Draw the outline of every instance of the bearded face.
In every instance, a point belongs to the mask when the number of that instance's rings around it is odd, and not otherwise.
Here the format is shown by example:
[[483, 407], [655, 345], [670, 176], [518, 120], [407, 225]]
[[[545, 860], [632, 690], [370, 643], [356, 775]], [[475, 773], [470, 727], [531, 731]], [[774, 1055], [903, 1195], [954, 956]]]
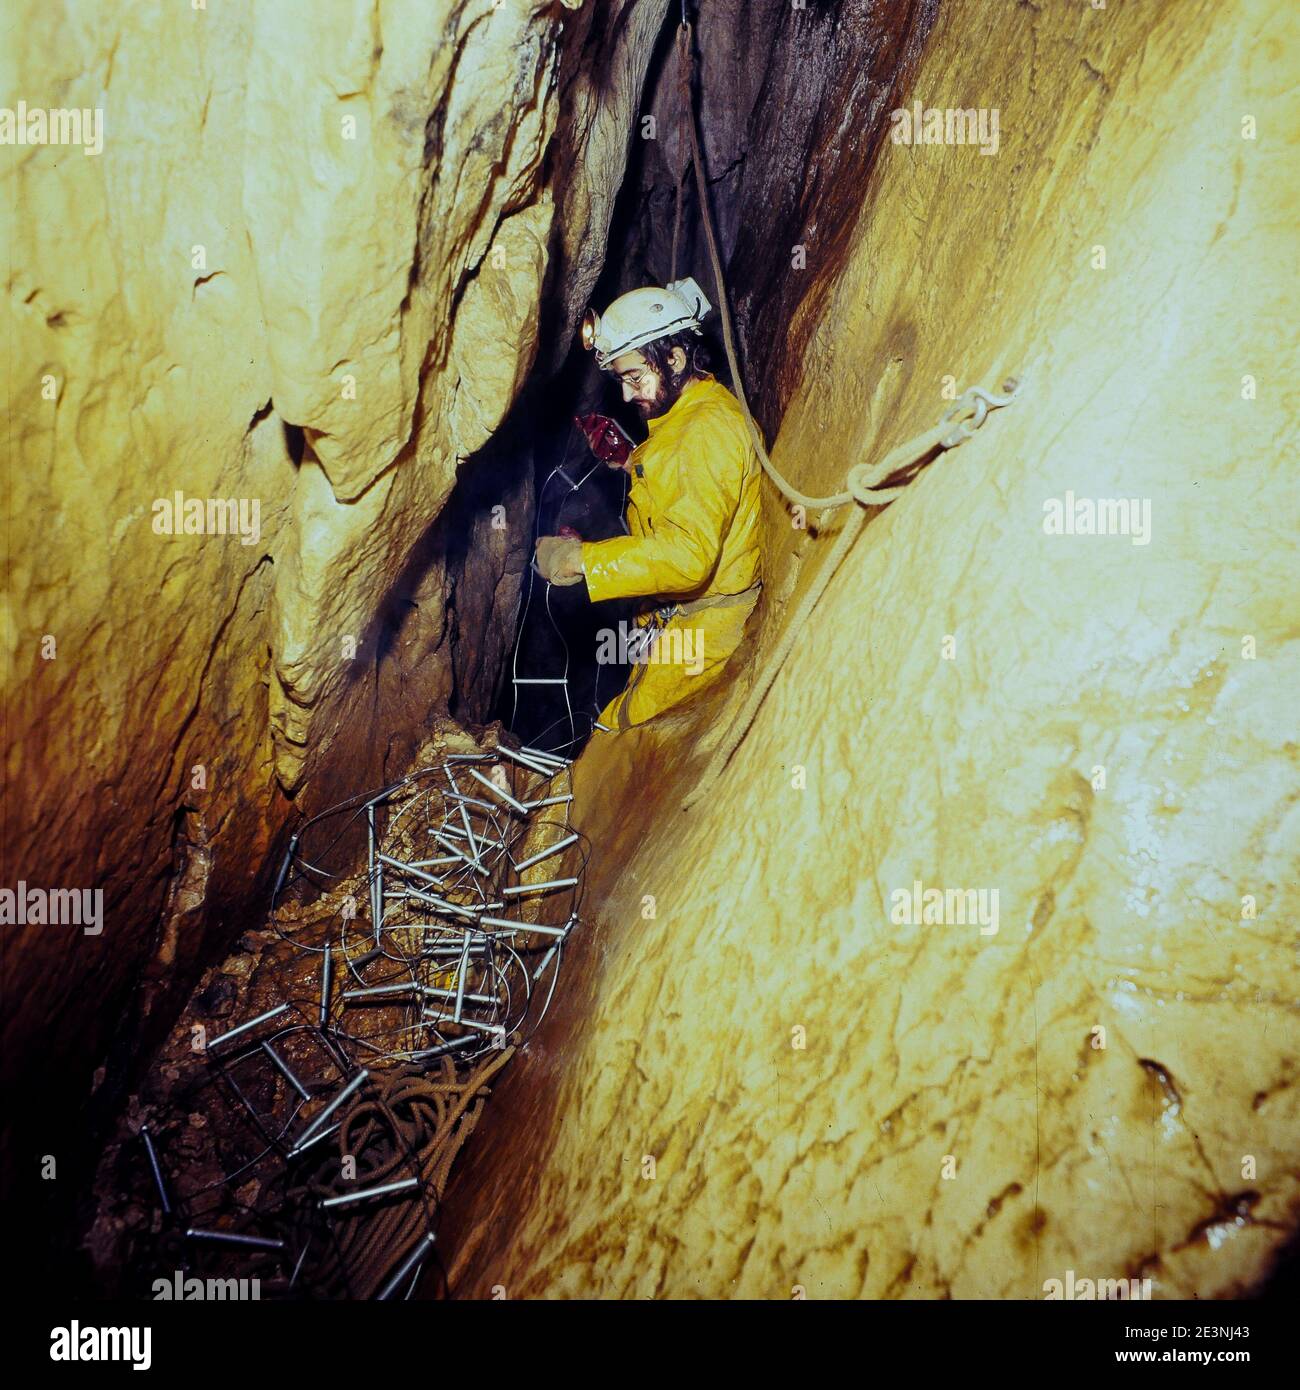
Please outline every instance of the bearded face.
[[686, 374], [683, 372], [675, 376], [661, 377], [655, 372], [656, 389], [651, 403], [638, 402], [638, 409], [644, 418], [654, 418], [666, 413], [678, 400], [686, 383]]
[[643, 419], [655, 418], [667, 412], [679, 398], [689, 378], [684, 353], [676, 348], [661, 369], [640, 351], [634, 351], [623, 355], [611, 365], [622, 387], [624, 401], [634, 405]]

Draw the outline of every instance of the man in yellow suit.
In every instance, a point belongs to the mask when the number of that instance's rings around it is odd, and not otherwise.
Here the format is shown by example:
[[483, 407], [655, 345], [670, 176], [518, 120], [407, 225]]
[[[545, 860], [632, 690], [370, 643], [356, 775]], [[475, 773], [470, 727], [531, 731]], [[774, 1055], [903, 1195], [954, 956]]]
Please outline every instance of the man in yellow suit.
[[735, 397], [709, 373], [699, 325], [712, 306], [690, 278], [666, 286], [638, 289], [617, 298], [602, 317], [589, 310], [583, 324], [584, 345], [595, 350], [599, 367], [620, 381], [624, 402], [633, 403], [646, 420], [650, 437], [617, 465], [630, 473], [626, 536], [591, 543], [548, 535], [537, 541], [536, 565], [543, 578], [560, 585], [585, 581], [591, 601], [636, 598], [647, 600], [637, 620], [643, 642], [626, 689], [602, 711], [598, 722], [613, 731], [640, 724], [716, 682], [739, 643], [760, 591], [759, 466], [742, 410]]

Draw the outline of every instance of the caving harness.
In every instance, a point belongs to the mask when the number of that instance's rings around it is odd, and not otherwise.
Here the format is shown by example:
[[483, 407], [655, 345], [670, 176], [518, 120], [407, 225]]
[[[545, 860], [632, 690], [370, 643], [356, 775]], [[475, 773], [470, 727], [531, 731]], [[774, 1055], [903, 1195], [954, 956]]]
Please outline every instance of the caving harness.
[[749, 587], [735, 594], [712, 595], [689, 601], [666, 604], [655, 609], [643, 619], [643, 625], [627, 639], [626, 648], [629, 659], [636, 666], [630, 677], [618, 709], [618, 721], [620, 732], [625, 731], [630, 727], [628, 711], [631, 696], [644, 674], [646, 666], [652, 661], [652, 650], [655, 642], [667, 626], [676, 618], [689, 616], [706, 609], [756, 604], [761, 588], [761, 580], [756, 580]]

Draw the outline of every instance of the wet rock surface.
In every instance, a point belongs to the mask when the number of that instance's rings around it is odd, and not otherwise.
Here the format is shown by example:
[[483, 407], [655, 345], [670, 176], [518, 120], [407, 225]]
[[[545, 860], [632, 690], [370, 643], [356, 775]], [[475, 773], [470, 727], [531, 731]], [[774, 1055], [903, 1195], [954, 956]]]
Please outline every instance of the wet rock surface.
[[[575, 769], [576, 813], [594, 840], [588, 911], [556, 1008], [501, 1081], [449, 1187], [439, 1239], [456, 1295], [631, 1297], [1041, 1297], [1050, 1278], [1150, 1278], [1156, 1297], [1228, 1297], [1259, 1288], [1298, 1226], [1295, 728], [1297, 488], [1287, 454], [1295, 416], [1293, 290], [1278, 284], [1295, 197], [1294, 15], [1277, 0], [1157, 5], [764, 2], [711, 5], [699, 24], [701, 125], [752, 403], [781, 469], [813, 494], [934, 424], [962, 387], [1019, 379], [1016, 401], [869, 519], [724, 772], [701, 804], [682, 809], [844, 526], [844, 513], [796, 518], [765, 483], [765, 588], [738, 683], [620, 739], [597, 738]], [[102, 14], [70, 26], [63, 6], [27, 6], [4, 56], [43, 91], [108, 111], [105, 153], [3, 147], [10, 211], [10, 515], [41, 520], [30, 541], [9, 530], [4, 881], [103, 887], [104, 933], [4, 928], [8, 1171], [59, 1155], [60, 1181], [20, 1188], [46, 1258], [80, 1230], [95, 1279], [122, 1287], [154, 1266], [160, 1229], [135, 1135], [152, 1118], [198, 1187], [216, 1180], [221, 1107], [179, 1103], [197, 1079], [184, 1025], [240, 1017], [294, 974], [261, 913], [290, 819], [410, 769], [438, 715], [477, 727], [497, 705], [538, 499], [560, 407], [603, 408], [582, 364], [553, 379], [585, 303], [668, 274], [681, 145], [668, 0], [582, 5], [480, 0], [364, 11], [341, 0], [307, 11], [262, 2], [235, 13]], [[912, 105], [998, 111], [1000, 145], [896, 143], [889, 112]], [[258, 500], [257, 534], [160, 533], [154, 521], [188, 499]], [[685, 183], [680, 269], [710, 284], [691, 181]]]
[[[598, 926], [575, 960], [564, 1005], [502, 1088], [448, 1199], [452, 1286], [473, 1297], [500, 1283], [514, 1296], [1043, 1298], [1046, 1280], [1150, 1278], [1154, 1298], [1236, 1296], [1263, 1283], [1297, 1223], [1297, 978], [1289, 931], [1297, 860], [1290, 691], [1299, 673], [1289, 594], [1298, 494], [1283, 448], [1294, 389], [1250, 390], [1261, 342], [1296, 345], [1264, 248], [1295, 191], [1282, 63], [1295, 21], [1277, 4], [1112, 7], [943, 5], [908, 94], [928, 107], [999, 106], [1002, 148], [884, 145], [848, 255], [800, 361], [773, 457], [805, 491], [839, 487], [846, 471], [938, 421], [946, 387], [1022, 378], [1022, 395], [870, 522], [834, 579], [721, 780], [688, 815], [680, 808], [745, 692], [588, 749], [575, 784], [596, 836]], [[837, 535], [842, 516], [800, 532], [769, 492], [769, 586], [757, 628], [761, 665]], [[1065, 497], [1149, 501], [1150, 533], [1086, 534], [1049, 526]], [[925, 911], [925, 890], [998, 891], [998, 931]], [[1268, 109], [1282, 125], [1273, 143], [1243, 140], [1242, 115]], [[1243, 537], [1259, 536], [1260, 562], [1243, 562]]]
[[[39, 527], [39, 544], [7, 531], [4, 882], [102, 889], [105, 929], [96, 939], [56, 929], [5, 927], [4, 1067], [14, 1101], [5, 1172], [30, 1177], [34, 1153], [62, 1153], [67, 1183], [30, 1194], [62, 1222], [67, 1191], [87, 1178], [77, 1136], [117, 1104], [137, 1058], [160, 1038], [200, 970], [256, 912], [293, 816], [404, 768], [434, 713], [485, 719], [499, 679], [528, 548], [532, 458], [497, 435], [537, 352], [543, 282], [553, 239], [584, 265], [600, 261], [601, 218], [556, 210], [559, 171], [594, 205], [613, 199], [626, 147], [611, 137], [636, 97], [663, 0], [623, 23], [622, 66], [603, 74], [580, 108], [558, 84], [566, 24], [573, 71], [590, 70], [573, 8], [526, 0], [401, 5], [379, 12], [332, 4], [81, 14], [77, 6], [22, 5], [8, 20], [4, 65], [28, 103], [105, 109], [104, 151], [4, 145], [8, 239], [9, 514]], [[109, 1059], [96, 1111], [81, 1117], [92, 1073]], [[483, 504], [483, 477], [506, 522], [497, 526]], [[570, 154], [560, 166], [547, 153], [561, 133]], [[49, 1084], [63, 1100], [39, 1119]]]

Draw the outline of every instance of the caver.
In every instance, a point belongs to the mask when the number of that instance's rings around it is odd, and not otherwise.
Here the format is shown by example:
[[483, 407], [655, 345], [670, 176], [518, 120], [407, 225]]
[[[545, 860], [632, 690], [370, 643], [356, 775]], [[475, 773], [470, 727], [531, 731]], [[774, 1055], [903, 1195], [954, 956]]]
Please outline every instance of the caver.
[[599, 723], [612, 730], [642, 723], [716, 681], [739, 644], [760, 590], [759, 466], [747, 422], [737, 399], [708, 372], [708, 359], [700, 342], [701, 322], [712, 307], [694, 280], [688, 278], [662, 287], [643, 287], [617, 298], [603, 316], [589, 310], [583, 322], [583, 344], [595, 352], [598, 365], [619, 380], [625, 402], [634, 405], [646, 420], [650, 437], [635, 450], [603, 449], [604, 436], [594, 424], [587, 434], [600, 458], [630, 474], [626, 536], [591, 543], [557, 535], [538, 538], [536, 556], [538, 571], [553, 584], [585, 583], [592, 602], [633, 598], [646, 601], [637, 624], [650, 633], [647, 644], [685, 637], [672, 629], [690, 626], [707, 657], [697, 665], [648, 661], [638, 664], [626, 689], [601, 712]]

